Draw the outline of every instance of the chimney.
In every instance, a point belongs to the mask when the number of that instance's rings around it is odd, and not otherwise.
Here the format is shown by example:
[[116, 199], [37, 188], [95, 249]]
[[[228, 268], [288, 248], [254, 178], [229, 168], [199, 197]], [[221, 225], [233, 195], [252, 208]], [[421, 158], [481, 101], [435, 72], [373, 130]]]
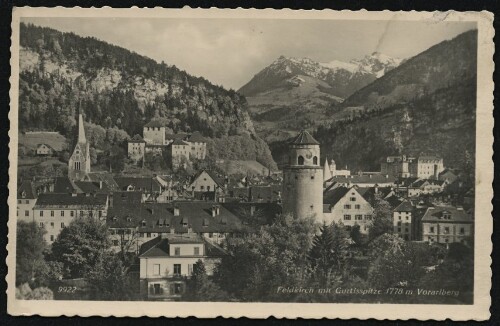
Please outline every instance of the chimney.
[[193, 231], [191, 227], [188, 227], [187, 232], [189, 234], [191, 234]]
[[251, 216], [253, 217], [255, 213], [255, 205], [251, 205], [250, 208], [250, 216]]
[[77, 192], [74, 188], [71, 193], [72, 197], [76, 197], [77, 196]]
[[103, 187], [103, 181], [101, 181], [103, 180], [99, 181], [99, 189], [102, 189]]
[[176, 205], [174, 205], [174, 216], [180, 216], [180, 210], [178, 206]]

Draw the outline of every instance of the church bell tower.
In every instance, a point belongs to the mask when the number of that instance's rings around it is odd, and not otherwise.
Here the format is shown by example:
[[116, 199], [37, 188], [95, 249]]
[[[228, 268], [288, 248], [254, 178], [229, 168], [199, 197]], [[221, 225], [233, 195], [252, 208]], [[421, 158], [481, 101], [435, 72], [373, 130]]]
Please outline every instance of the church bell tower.
[[288, 161], [284, 168], [283, 193], [283, 213], [292, 215], [297, 218], [302, 218], [312, 216], [318, 221], [323, 221], [323, 171], [320, 165], [320, 144], [307, 131], [303, 130], [289, 143], [288, 156]]
[[78, 138], [73, 152], [69, 160], [68, 165], [68, 176], [70, 180], [74, 181], [78, 181], [83, 179], [90, 171], [90, 155], [89, 144], [86, 138], [85, 132], [84, 128], [83, 117], [81, 113], [79, 113], [78, 122]]

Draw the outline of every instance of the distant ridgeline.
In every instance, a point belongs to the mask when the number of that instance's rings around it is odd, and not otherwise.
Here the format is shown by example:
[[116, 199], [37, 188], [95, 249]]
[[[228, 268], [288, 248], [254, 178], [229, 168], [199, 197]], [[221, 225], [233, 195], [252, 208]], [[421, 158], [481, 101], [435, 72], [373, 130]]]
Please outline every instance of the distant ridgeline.
[[409, 153], [416, 155], [423, 153], [439, 154], [444, 160], [445, 165], [470, 170], [474, 168], [475, 139], [477, 31], [473, 30], [462, 34], [451, 40], [440, 43], [412, 58], [347, 98], [337, 109], [349, 112], [350, 118], [335, 122], [328, 126], [320, 126], [313, 135], [322, 145], [321, 151], [330, 157], [334, 157], [341, 167], [348, 163], [351, 170], [379, 170], [382, 157], [396, 154]]
[[[255, 159], [269, 168], [275, 168], [275, 164], [265, 143], [257, 137], [247, 111], [246, 98], [233, 91], [217, 86], [200, 77], [194, 77], [176, 67], [158, 63], [153, 60], [130, 51], [90, 37], [81, 37], [71, 33], [64, 33], [48, 28], [39, 27], [29, 24], [21, 24], [20, 37], [20, 62], [19, 123], [20, 131], [37, 130], [58, 131], [71, 139], [76, 123], [75, 118], [79, 107], [83, 113], [86, 122], [113, 132], [126, 133], [125, 138], [142, 133], [143, 125], [155, 118], [167, 119], [173, 132], [183, 132], [200, 131], [204, 136], [212, 138], [217, 144], [219, 138], [227, 139], [243, 137], [253, 143], [252, 149], [260, 152], [248, 154], [244, 159]], [[99, 147], [89, 135], [90, 147]], [[231, 154], [223, 153], [221, 159]]]

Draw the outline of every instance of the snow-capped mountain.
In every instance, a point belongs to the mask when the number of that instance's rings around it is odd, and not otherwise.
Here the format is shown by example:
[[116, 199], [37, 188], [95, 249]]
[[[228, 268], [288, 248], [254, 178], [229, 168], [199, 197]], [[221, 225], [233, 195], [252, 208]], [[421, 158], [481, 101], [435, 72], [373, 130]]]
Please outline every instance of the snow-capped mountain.
[[269, 91], [283, 86], [283, 80], [302, 75], [316, 78], [330, 85], [332, 89], [331, 94], [341, 98], [345, 98], [376, 79], [381, 77], [388, 71], [398, 66], [402, 60], [390, 57], [381, 53], [375, 52], [361, 59], [351, 60], [350, 62], [346, 62], [335, 60], [325, 63], [320, 63], [308, 58], [297, 58], [281, 56], [270, 65], [253, 77], [251, 81], [242, 87], [239, 92], [247, 96], [255, 96], [260, 93]]

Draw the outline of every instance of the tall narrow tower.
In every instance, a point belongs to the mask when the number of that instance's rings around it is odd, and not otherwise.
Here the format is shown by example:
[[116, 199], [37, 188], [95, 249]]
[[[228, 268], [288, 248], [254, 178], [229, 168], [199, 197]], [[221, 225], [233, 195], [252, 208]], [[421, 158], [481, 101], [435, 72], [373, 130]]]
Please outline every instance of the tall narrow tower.
[[301, 131], [289, 144], [289, 154], [288, 161], [284, 168], [283, 193], [283, 214], [291, 214], [295, 217], [302, 218], [309, 216], [314, 216], [318, 222], [323, 220], [323, 172], [319, 162], [320, 160], [320, 144], [306, 131]]
[[78, 138], [73, 152], [69, 160], [68, 165], [68, 175], [69, 179], [73, 181], [78, 180], [82, 180], [90, 171], [90, 158], [89, 143], [87, 142], [84, 127], [82, 114], [79, 112], [78, 127]]

